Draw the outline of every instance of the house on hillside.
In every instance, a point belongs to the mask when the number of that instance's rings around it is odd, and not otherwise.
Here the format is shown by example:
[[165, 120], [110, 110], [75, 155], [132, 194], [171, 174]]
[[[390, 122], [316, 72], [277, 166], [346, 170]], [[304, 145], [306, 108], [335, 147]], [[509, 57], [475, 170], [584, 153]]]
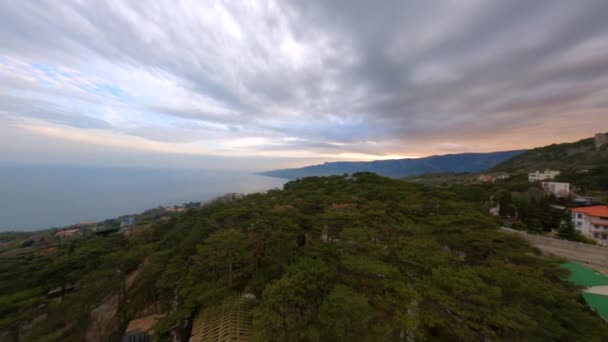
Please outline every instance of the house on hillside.
[[571, 192], [571, 188], [570, 183], [560, 182], [542, 182], [542, 187], [546, 194], [549, 195], [553, 195], [559, 198], [564, 197], [569, 197]]
[[136, 221], [135, 217], [128, 217], [121, 221], [120, 226], [122, 228], [128, 227], [135, 224], [136, 222]]
[[602, 146], [607, 145], [608, 145], [608, 133], [599, 133], [595, 135], [594, 140], [596, 149], [600, 149]]
[[82, 236], [82, 230], [78, 228], [74, 228], [70, 229], [67, 229], [58, 231], [55, 235], [56, 238], [63, 239], [74, 237]]
[[483, 175], [479, 175], [477, 179], [480, 182], [489, 182], [493, 180], [493, 177], [491, 175], [487, 174], [481, 174]]
[[172, 206], [167, 206], [162, 208], [167, 212], [175, 212], [175, 213], [179, 212], [183, 212], [187, 209], [183, 206], [176, 206], [170, 207]]
[[536, 171], [528, 174], [528, 181], [530, 182], [547, 180], [551, 180], [558, 176], [561, 172], [558, 170], [551, 170], [547, 169], [543, 171]]
[[604, 205], [595, 206], [571, 208], [572, 218], [575, 228], [584, 235], [595, 240], [599, 245], [608, 246], [608, 206]]
[[158, 321], [165, 316], [161, 314], [153, 314], [148, 316], [138, 318], [133, 320], [129, 322], [126, 330], [120, 342], [153, 342], [153, 327]]
[[152, 334], [145, 332], [139, 331], [135, 331], [133, 332], [128, 332], [124, 334], [121, 340], [121, 342], [152, 342], [154, 341], [153, 336]]
[[480, 182], [494, 182], [498, 180], [502, 180], [507, 179], [511, 176], [508, 173], [504, 172], [498, 172], [494, 173], [484, 174], [478, 176], [477, 180]]
[[509, 177], [511, 176], [507, 173], [499, 173], [497, 174], [496, 174], [493, 181], [499, 180], [503, 180], [511, 178]]

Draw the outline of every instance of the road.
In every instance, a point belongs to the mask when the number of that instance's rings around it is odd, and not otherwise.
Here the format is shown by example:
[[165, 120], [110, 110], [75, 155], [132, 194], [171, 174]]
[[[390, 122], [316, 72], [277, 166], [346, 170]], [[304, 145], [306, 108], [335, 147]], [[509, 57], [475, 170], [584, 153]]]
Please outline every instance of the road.
[[608, 275], [608, 247], [605, 247], [577, 242], [564, 240], [538, 235], [534, 235], [504, 227], [500, 227], [502, 231], [519, 235], [541, 250], [544, 254], [549, 254], [565, 258], [575, 262], [586, 264], [592, 268]]

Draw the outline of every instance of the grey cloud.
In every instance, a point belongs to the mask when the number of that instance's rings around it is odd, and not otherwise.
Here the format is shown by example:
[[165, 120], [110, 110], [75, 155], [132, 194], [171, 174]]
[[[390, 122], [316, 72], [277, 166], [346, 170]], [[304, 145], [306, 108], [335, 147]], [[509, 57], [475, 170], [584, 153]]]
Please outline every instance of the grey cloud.
[[[606, 34], [608, 26], [601, 13], [606, 13], [606, 3], [601, 1], [564, 2], [546, 1], [517, 1], [486, 3], [479, 5], [480, 13], [472, 17], [462, 25], [438, 38], [436, 43], [420, 51], [409, 52], [412, 57], [403, 65], [396, 64], [381, 53], [391, 46], [387, 38], [405, 29], [422, 35], [434, 25], [447, 18], [432, 16], [438, 11], [432, 2], [401, 2], [395, 6], [381, 6], [372, 2], [345, 2], [306, 2], [306, 8], [330, 29], [353, 36], [357, 39], [363, 62], [352, 73], [354, 83], [372, 82], [375, 93], [371, 94], [369, 103], [362, 105], [370, 117], [386, 117], [403, 128], [402, 132], [414, 133], [421, 130], [428, 133], [448, 127], [471, 114], [470, 120], [494, 121], [496, 117], [494, 111], [479, 112], [487, 103], [521, 89], [522, 83], [532, 89], [546, 84], [536, 74], [538, 69], [543, 69], [552, 56], [567, 52], [577, 44]], [[410, 77], [426, 64], [437, 60], [454, 69], [461, 75], [452, 81], [437, 84], [421, 85], [412, 84]], [[466, 92], [477, 87], [497, 86], [497, 91], [477, 99], [474, 104], [466, 102]], [[440, 109], [447, 104], [453, 104], [448, 112]], [[521, 110], [529, 100], [524, 98], [520, 104]], [[419, 27], [407, 25], [411, 18]], [[569, 81], [581, 74], [574, 72], [572, 78], [561, 81]], [[605, 72], [592, 77], [607, 77]], [[597, 62], [597, 69], [603, 70], [603, 65]], [[493, 56], [486, 61], [482, 58], [487, 55]], [[603, 51], [603, 56], [608, 58], [608, 51]], [[572, 98], [580, 95], [563, 94]], [[422, 24], [415, 16], [423, 18]], [[425, 125], [427, 119], [432, 125]], [[530, 38], [538, 40], [526, 42]], [[561, 71], [559, 65], [554, 70]], [[540, 115], [550, 116], [549, 112]]]
[[[12, 2], [0, 2], [0, 54], [75, 66], [91, 58], [118, 65], [128, 65], [175, 78], [186, 91], [208, 97], [222, 105], [222, 111], [143, 103], [137, 109], [184, 121], [199, 121], [197, 128], [183, 122], [172, 126], [177, 132], [164, 132], [157, 125], [144, 126], [122, 131], [153, 140], [186, 142], [195, 141], [202, 132], [282, 138], [295, 137], [296, 141], [257, 149], [305, 149], [369, 153], [402, 152], [442, 140], [459, 141], [472, 134], [504, 136], [527, 125], [537, 125], [538, 135], [553, 136], [551, 125], [538, 126], [538, 122], [551, 119], [563, 111], [574, 113], [599, 104], [587, 101], [605, 89], [608, 73], [608, 33], [608, 2], [603, 0], [473, 1], [328, 1], [315, 0], [272, 3], [251, 7], [238, 3], [217, 3], [218, 12], [183, 7], [184, 3], [166, 2]], [[103, 122], [50, 108], [43, 115], [22, 106], [11, 110], [11, 100], [1, 101], [0, 110], [21, 111], [29, 116], [74, 125], [103, 127]], [[598, 44], [593, 55], [576, 54], [581, 44]], [[372, 145], [368, 141], [386, 141], [385, 145]], [[571, 54], [569, 61], [559, 58]], [[381, 151], [389, 145], [392, 151]]]
[[54, 104], [39, 100], [34, 101], [13, 96], [0, 94], [0, 115], [14, 120], [18, 117], [34, 119], [71, 126], [76, 128], [99, 129], [109, 129], [113, 127], [105, 121], [80, 113], [75, 112], [67, 108], [59, 107]]

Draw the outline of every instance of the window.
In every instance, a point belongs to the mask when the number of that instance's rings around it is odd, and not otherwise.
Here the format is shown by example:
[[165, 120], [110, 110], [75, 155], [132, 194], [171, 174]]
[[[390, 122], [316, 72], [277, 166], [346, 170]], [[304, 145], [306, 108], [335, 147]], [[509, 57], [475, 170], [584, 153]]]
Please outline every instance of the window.
[[599, 233], [595, 233], [593, 234], [594, 238], [598, 239], [600, 236], [600, 234]]
[[581, 219], [583, 217], [581, 213], [578, 213], [577, 216], [577, 218]]
[[582, 222], [578, 221], [577, 220], [576, 224], [579, 228], [580, 227], [582, 226]]

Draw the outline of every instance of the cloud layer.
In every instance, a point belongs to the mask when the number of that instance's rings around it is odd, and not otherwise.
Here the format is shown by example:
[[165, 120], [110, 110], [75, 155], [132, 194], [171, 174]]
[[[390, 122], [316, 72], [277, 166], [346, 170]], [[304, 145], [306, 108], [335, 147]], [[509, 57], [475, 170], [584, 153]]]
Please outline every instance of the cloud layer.
[[0, 134], [21, 131], [37, 139], [61, 139], [99, 146], [176, 154], [341, 159], [368, 159], [472, 151], [486, 151], [527, 147], [589, 136], [608, 127], [608, 2], [602, 0], [424, 1], [309, 1], [156, 1], [152, 2], [0, 1]]

